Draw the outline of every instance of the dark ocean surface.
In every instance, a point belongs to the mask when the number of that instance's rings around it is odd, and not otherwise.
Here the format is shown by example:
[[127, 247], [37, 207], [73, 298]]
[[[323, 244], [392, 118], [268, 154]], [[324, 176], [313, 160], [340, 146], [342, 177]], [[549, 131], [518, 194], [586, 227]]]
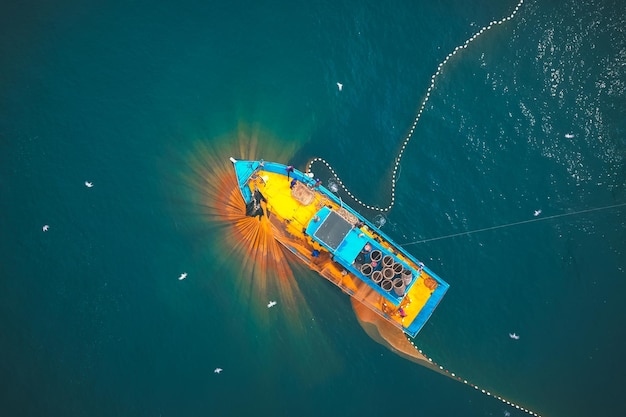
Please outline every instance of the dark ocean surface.
[[[369, 338], [357, 322], [347, 296], [310, 271], [296, 267], [296, 279], [309, 308], [305, 324], [294, 324], [280, 300], [271, 311], [231, 284], [243, 263], [224, 242], [220, 226], [210, 222], [196, 203], [202, 194], [194, 167], [204, 156], [198, 149], [235, 149], [257, 143], [259, 150], [293, 149], [289, 162], [302, 169], [312, 157], [324, 157], [359, 200], [379, 207], [389, 204], [393, 164], [430, 86], [431, 78], [446, 56], [489, 23], [512, 14], [516, 0], [370, 1], [62, 1], [7, 1], [0, 4], [0, 410], [6, 416], [462, 416], [521, 416], [527, 414], [472, 388], [400, 358]], [[626, 163], [626, 10], [621, 0], [529, 0], [512, 19], [483, 33], [444, 64], [402, 158], [395, 189], [395, 206], [383, 217], [342, 195], [345, 201], [381, 227], [451, 285], [445, 298], [414, 342], [439, 364], [482, 388], [547, 417], [619, 416], [626, 373]], [[325, 184], [332, 180], [322, 165], [313, 166]]]

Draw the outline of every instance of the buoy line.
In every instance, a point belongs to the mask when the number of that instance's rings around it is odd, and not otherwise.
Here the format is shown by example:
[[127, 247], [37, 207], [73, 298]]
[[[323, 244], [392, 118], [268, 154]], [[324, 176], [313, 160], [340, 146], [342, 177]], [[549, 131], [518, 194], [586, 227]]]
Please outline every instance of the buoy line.
[[431, 357], [427, 355], [420, 349], [415, 345], [412, 339], [407, 336], [408, 340], [415, 349], [421, 354], [427, 358], [430, 363], [439, 368], [440, 370], [454, 379], [465, 384], [486, 395], [494, 398], [512, 407], [525, 412], [532, 416], [541, 417], [541, 415], [533, 411], [511, 401], [510, 401], [503, 397], [482, 388], [472, 383], [467, 380], [462, 378], [453, 372], [449, 371], [448, 369], [434, 361]]
[[[312, 159], [306, 166], [306, 172], [310, 173], [313, 165], [317, 162], [322, 162], [331, 173], [345, 193], [353, 200], [363, 207], [374, 211], [383, 212], [387, 212], [395, 205], [395, 189], [399, 167], [406, 148], [413, 136], [417, 125], [425, 109], [426, 104], [429, 100], [431, 91], [434, 89], [437, 78], [441, 73], [444, 66], [458, 52], [466, 48], [481, 35], [496, 25], [500, 25], [514, 18], [522, 4], [524, 0], [520, 0], [510, 15], [500, 20], [492, 21], [475, 33], [461, 45], [454, 48], [438, 66], [436, 72], [432, 75], [430, 84], [414, 120], [395, 160], [391, 180], [391, 194], [389, 206], [383, 207], [379, 207], [367, 204], [353, 195], [343, 182], [329, 163], [322, 158], [318, 157]], [[493, 397], [512, 407], [523, 411], [535, 417], [541, 417], [538, 413], [523, 407], [500, 396], [492, 393], [462, 378], [440, 365], [418, 348], [411, 339], [406, 337], [415, 349], [428, 358], [428, 361], [453, 378], [479, 391], [488, 396]], [[404, 245], [422, 243], [427, 241], [441, 239], [449, 237], [478, 232], [479, 231], [471, 231], [422, 241], [410, 242]], [[581, 212], [577, 212], [520, 222], [513, 224], [519, 224], [580, 213]], [[478, 230], [480, 231], [514, 225], [509, 224]], [[596, 209], [585, 210], [592, 211]]]
[[312, 159], [307, 165], [306, 172], [310, 174], [312, 165], [318, 162], [323, 163], [331, 173], [337, 181], [339, 185], [349, 197], [363, 207], [372, 210], [380, 212], [387, 212], [395, 205], [395, 189], [398, 169], [405, 150], [408, 144], [412, 138], [416, 127], [425, 109], [426, 104], [429, 99], [431, 91], [434, 89], [437, 78], [441, 73], [444, 66], [451, 58], [463, 49], [467, 48], [471, 42], [475, 41], [479, 36], [495, 26], [503, 24], [515, 17], [524, 0], [520, 0], [510, 15], [499, 20], [492, 21], [475, 33], [462, 44], [454, 48], [438, 66], [436, 72], [432, 75], [430, 85], [416, 115], [414, 120], [395, 160], [391, 180], [391, 194], [389, 206], [383, 207], [379, 207], [367, 204], [356, 197], [349, 191], [330, 164], [322, 158], [318, 157]]

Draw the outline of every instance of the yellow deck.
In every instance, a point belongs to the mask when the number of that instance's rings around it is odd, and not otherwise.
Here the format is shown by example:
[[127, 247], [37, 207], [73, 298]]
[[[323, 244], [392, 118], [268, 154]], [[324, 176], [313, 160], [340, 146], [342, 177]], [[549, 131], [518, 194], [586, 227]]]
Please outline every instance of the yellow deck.
[[[290, 181], [287, 176], [261, 170], [249, 180], [250, 189], [257, 187], [267, 200], [265, 209], [273, 230], [275, 239], [289, 249], [312, 269], [339, 287], [344, 291], [400, 328], [411, 323], [422, 309], [437, 286], [437, 281], [431, 277], [410, 259], [398, 254], [398, 258], [420, 272], [416, 282], [412, 285], [399, 306], [395, 306], [355, 275], [345, 270], [343, 266], [332, 261], [330, 253], [306, 236], [303, 230], [321, 208], [326, 206], [343, 213], [348, 221], [356, 221], [355, 217], [318, 191], [314, 190], [299, 182], [294, 188], [290, 190]], [[391, 245], [383, 238], [366, 226], [361, 229], [373, 238], [378, 236], [383, 247], [392, 250]], [[312, 253], [315, 248], [320, 252], [319, 257], [313, 257]], [[406, 315], [403, 319], [398, 311], [401, 306]]]

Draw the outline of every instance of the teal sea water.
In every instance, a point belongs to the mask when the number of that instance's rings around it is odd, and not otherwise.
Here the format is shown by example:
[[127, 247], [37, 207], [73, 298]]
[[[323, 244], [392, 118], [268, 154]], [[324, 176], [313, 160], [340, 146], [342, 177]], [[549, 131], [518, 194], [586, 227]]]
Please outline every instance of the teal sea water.
[[[528, 414], [395, 355], [369, 338], [358, 324], [346, 295], [309, 271], [296, 268], [296, 278], [310, 311], [301, 325], [290, 323], [282, 301], [261, 321], [249, 304], [268, 302], [246, 298], [232, 284], [241, 261], [224, 246], [219, 227], [207, 221], [197, 203], [201, 190], [193, 186], [192, 155], [202, 145], [229, 144], [253, 136], [260, 145], [268, 138], [295, 149], [291, 162], [302, 169], [312, 157], [325, 157], [353, 193], [367, 204], [388, 205], [391, 168], [440, 62], [484, 26], [511, 14], [516, 1], [303, 1], [49, 2], [29, 0], [0, 5], [0, 366], [0, 408], [6, 416], [378, 416], [388, 414], [434, 416], [519, 416]], [[484, 33], [444, 65], [403, 157], [396, 184], [395, 207], [385, 215], [383, 230], [451, 284], [450, 290], [415, 342], [433, 359], [469, 381], [547, 417], [619, 415], [625, 378], [626, 210], [626, 13], [618, 0], [528, 0], [511, 20]], [[511, 226], [435, 240], [429, 239], [520, 222]], [[332, 180], [322, 166], [313, 166], [325, 182]], [[352, 202], [368, 219], [382, 219]]]

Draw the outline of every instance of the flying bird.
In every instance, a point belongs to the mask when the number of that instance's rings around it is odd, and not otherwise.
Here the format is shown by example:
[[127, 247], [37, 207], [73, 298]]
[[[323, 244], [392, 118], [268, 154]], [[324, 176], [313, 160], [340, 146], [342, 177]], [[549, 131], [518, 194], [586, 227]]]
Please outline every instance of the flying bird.
[[278, 303], [275, 301], [270, 301], [267, 306], [269, 308], [270, 308], [276, 305]]
[[539, 216], [542, 212], [542, 211], [543, 210], [539, 209], [534, 211], [534, 215], [535, 217]]
[[224, 370], [221, 368], [215, 368], [214, 373], [219, 374]]
[[343, 87], [343, 84], [338, 82], [336, 83], [339, 91], [342, 91]]
[[520, 336], [515, 333], [509, 333], [510, 338], [515, 340], [519, 340], [520, 338]]
[[49, 225], [46, 224], [46, 226], [45, 224], [42, 228], [43, 232], [47, 232], [49, 229]]
[[566, 138], [570, 139], [575, 137], [575, 135], [571, 133], [568, 133], [564, 135], [565, 137]]
[[86, 187], [91, 188], [93, 187], [93, 183], [88, 181], [84, 181], [86, 182], [84, 183]]
[[188, 274], [186, 272], [182, 273], [179, 277], [178, 280], [184, 280], [186, 278]]

